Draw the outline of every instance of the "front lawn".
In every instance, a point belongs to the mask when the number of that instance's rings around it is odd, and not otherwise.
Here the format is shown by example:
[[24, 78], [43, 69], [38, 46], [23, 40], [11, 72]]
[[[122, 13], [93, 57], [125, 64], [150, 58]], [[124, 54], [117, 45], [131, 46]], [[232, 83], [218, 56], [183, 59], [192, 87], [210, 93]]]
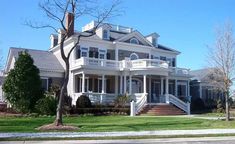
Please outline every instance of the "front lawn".
[[[235, 121], [226, 122], [221, 120], [208, 120], [195, 118], [179, 117], [143, 117], [139, 116], [135, 117], [123, 116], [83, 116], [79, 117], [64, 117], [65, 124], [73, 125], [79, 127], [78, 131], [85, 132], [92, 132], [115, 131], [132, 131], [155, 130], [167, 130], [172, 129], [176, 130], [185, 129], [202, 129], [225, 128], [235, 128]], [[40, 117], [36, 118], [32, 117], [0, 117], [0, 132], [40, 132], [34, 129], [47, 123], [48, 124], [54, 122], [54, 117]]]

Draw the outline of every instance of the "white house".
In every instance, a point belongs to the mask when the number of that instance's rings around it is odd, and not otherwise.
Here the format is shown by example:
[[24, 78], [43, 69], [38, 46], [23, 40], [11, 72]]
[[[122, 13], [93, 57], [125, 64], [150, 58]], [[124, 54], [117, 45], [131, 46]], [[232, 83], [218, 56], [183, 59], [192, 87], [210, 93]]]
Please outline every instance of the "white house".
[[[138, 113], [147, 105], [153, 105], [161, 103], [173, 104], [173, 105], [189, 114], [190, 110], [186, 100], [188, 99], [190, 93], [189, 86], [190, 77], [189, 73], [189, 69], [177, 67], [177, 57], [181, 52], [163, 45], [159, 43], [159, 36], [156, 32], [145, 36], [138, 31], [133, 29], [133, 28], [105, 23], [102, 23], [98, 28], [95, 35], [91, 37], [82, 37], [79, 44], [74, 50], [70, 58], [70, 75], [68, 85], [68, 95], [72, 97], [73, 101], [72, 103], [75, 104], [78, 97], [83, 94], [88, 95], [92, 102], [105, 103], [112, 103], [115, 98], [116, 97], [121, 94], [126, 94], [130, 95], [132, 99], [136, 101], [136, 113]], [[47, 51], [27, 49], [35, 61], [35, 65], [40, 69], [40, 74], [43, 80], [43, 84], [46, 90], [54, 82], [60, 83], [62, 79], [65, 66], [60, 54], [59, 44], [64, 31], [60, 30], [60, 35], [52, 34], [50, 38], [51, 40], [51, 48]], [[66, 39], [64, 48], [66, 54], [76, 42], [78, 33], [90, 33], [88, 32], [98, 24], [94, 20], [92, 22], [84, 26], [81, 32], [74, 32], [71, 36]], [[7, 72], [14, 66], [14, 62], [17, 57], [17, 53], [24, 49], [10, 48], [8, 59], [5, 71]]]

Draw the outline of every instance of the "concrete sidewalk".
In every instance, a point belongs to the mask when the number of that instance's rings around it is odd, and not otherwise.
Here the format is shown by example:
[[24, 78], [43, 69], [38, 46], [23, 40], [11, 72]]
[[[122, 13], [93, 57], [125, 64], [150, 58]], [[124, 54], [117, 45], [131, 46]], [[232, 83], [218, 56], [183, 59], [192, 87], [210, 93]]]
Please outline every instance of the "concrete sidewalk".
[[0, 133], [0, 138], [71, 138], [98, 137], [115, 137], [124, 136], [122, 137], [129, 136], [170, 136], [181, 135], [179, 136], [188, 135], [198, 135], [217, 134], [235, 134], [235, 129], [204, 129], [202, 130], [169, 130], [149, 131], [136, 131], [116, 132], [49, 132], [29, 133]]

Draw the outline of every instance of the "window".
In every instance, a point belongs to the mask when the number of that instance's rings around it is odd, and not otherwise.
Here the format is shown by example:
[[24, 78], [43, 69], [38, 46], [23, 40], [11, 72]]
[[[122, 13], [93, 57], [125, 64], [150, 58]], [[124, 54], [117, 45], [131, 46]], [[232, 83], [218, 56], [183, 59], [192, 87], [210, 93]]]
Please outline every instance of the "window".
[[109, 39], [109, 37], [108, 30], [103, 30], [103, 39], [107, 39], [105, 40]]
[[152, 43], [155, 47], [156, 45], [156, 38], [152, 38]]
[[82, 57], [88, 57], [88, 48], [86, 48], [82, 47], [81, 50], [81, 54], [80, 52], [81, 56]]
[[166, 57], [162, 56], [160, 56], [160, 60], [166, 61]]
[[132, 38], [130, 41], [131, 44], [139, 44], [139, 42], [136, 38]]
[[48, 78], [41, 78], [42, 86], [43, 91], [47, 91], [48, 89]]
[[172, 67], [176, 67], [176, 59], [174, 58], [172, 58]]
[[99, 49], [99, 58], [101, 59], [105, 59], [106, 57], [106, 50], [104, 49]]
[[135, 60], [139, 58], [137, 54], [136, 53], [132, 53], [130, 56], [130, 60]]
[[98, 58], [98, 53], [99, 55], [98, 51], [98, 48], [92, 47], [90, 47], [89, 52], [89, 57], [92, 58]]

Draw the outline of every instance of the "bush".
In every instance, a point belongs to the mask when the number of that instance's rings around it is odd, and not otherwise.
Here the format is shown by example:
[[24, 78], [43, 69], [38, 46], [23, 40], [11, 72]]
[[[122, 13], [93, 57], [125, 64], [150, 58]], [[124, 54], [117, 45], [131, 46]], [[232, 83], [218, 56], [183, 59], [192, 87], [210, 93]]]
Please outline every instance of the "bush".
[[73, 114], [85, 114], [100, 115], [126, 115], [130, 114], [130, 109], [128, 108], [114, 108], [104, 107], [102, 108], [78, 108], [73, 111]]
[[36, 107], [36, 110], [39, 114], [44, 115], [55, 115], [56, 113], [57, 103], [56, 98], [50, 95], [46, 94], [44, 98], [42, 98], [39, 100], [38, 101], [35, 107]]
[[124, 108], [126, 104], [130, 101], [130, 97], [126, 94], [125, 95], [121, 95], [117, 97], [114, 101], [114, 104], [116, 108], [118, 107], [121, 108], [119, 107]]
[[86, 96], [86, 95], [82, 95], [77, 99], [76, 104], [76, 108], [91, 108], [92, 106], [91, 102], [89, 98], [89, 97]]
[[200, 98], [195, 98], [197, 99], [192, 99], [191, 104], [191, 110], [193, 111], [197, 111], [204, 110], [205, 109], [205, 105], [203, 100]]

